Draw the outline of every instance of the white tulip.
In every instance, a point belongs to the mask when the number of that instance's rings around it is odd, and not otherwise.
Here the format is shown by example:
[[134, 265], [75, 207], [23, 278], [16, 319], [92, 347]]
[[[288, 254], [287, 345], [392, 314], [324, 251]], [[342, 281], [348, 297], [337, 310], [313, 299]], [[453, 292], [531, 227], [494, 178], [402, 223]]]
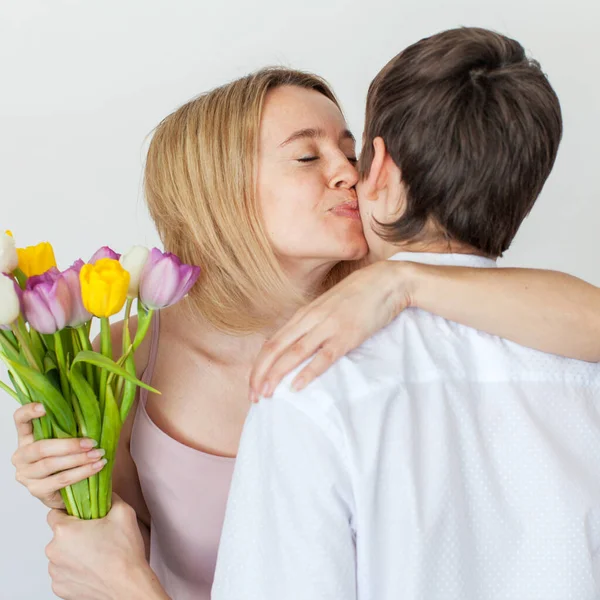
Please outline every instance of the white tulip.
[[130, 279], [128, 293], [128, 297], [133, 298], [138, 298], [139, 287], [141, 275], [147, 261], [149, 253], [149, 249], [143, 246], [133, 246], [130, 250], [121, 256], [120, 262], [124, 269], [130, 273]]
[[5, 233], [0, 233], [0, 273], [12, 273], [18, 265], [18, 257], [14, 238]]
[[15, 288], [15, 284], [12, 279], [5, 275], [0, 274], [0, 326], [9, 326], [19, 317], [20, 311], [20, 302], [19, 297]]

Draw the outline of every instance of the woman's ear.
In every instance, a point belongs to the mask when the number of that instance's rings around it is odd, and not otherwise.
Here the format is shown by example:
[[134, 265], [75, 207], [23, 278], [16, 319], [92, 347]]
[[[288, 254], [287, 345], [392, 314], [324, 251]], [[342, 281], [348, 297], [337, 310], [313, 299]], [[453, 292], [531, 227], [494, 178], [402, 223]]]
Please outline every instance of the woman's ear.
[[388, 174], [385, 167], [387, 152], [384, 140], [380, 137], [376, 137], [373, 141], [373, 158], [369, 172], [364, 182], [363, 187], [365, 195], [368, 200], [374, 200], [378, 198], [378, 193], [386, 186]]

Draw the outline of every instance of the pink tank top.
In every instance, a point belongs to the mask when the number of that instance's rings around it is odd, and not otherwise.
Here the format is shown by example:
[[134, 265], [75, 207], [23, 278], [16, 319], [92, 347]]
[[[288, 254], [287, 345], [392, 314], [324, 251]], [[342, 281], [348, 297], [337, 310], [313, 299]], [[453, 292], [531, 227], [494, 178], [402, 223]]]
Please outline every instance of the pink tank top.
[[[143, 494], [151, 516], [151, 541], [150, 564], [169, 596], [175, 600], [209, 600], [216, 565], [217, 553], [233, 471], [235, 459], [207, 454], [176, 441], [157, 426], [150, 418], [146, 409], [147, 391], [141, 390], [131, 438], [131, 455], [136, 465]], [[149, 360], [142, 379], [146, 384], [151, 382], [156, 360], [159, 334], [159, 312], [153, 319]], [[163, 397], [160, 401], [169, 401]]]

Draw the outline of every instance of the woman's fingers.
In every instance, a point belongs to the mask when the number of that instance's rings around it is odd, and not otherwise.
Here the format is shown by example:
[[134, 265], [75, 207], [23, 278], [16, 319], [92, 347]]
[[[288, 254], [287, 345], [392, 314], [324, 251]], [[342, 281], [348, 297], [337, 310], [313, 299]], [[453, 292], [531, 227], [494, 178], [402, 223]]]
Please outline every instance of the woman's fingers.
[[319, 376], [328, 370], [330, 366], [346, 353], [337, 350], [331, 345], [326, 344], [318, 351], [314, 357], [300, 372], [294, 379], [291, 386], [297, 391], [301, 390]]
[[305, 335], [288, 347], [284, 347], [277, 357], [272, 363], [264, 375], [264, 383], [262, 394], [267, 397], [271, 396], [277, 386], [285, 376], [320, 349], [325, 345], [329, 338], [328, 328], [321, 326], [317, 326]]
[[18, 436], [18, 443], [19, 447], [29, 444], [33, 441], [33, 430], [32, 421], [35, 419], [45, 415], [45, 410], [42, 404], [38, 403], [30, 403], [22, 406], [14, 412], [14, 420]]
[[86, 438], [70, 438], [66, 439], [50, 439], [37, 441], [21, 447], [13, 454], [13, 464], [18, 468], [51, 457], [63, 456], [81, 453], [83, 451], [90, 451], [97, 445], [97, 441]]
[[57, 456], [46, 458], [25, 466], [20, 470], [23, 477], [29, 480], [46, 478], [61, 472], [85, 465], [90, 465], [100, 460], [105, 454], [104, 449], [95, 449], [95, 450], [64, 456]]
[[41, 479], [28, 480], [25, 484], [31, 494], [39, 498], [47, 497], [64, 488], [84, 480], [99, 472], [107, 462], [105, 458], [90, 464], [67, 470], [45, 478]]
[[[287, 351], [312, 329], [322, 320], [318, 313], [318, 308], [310, 312], [303, 311], [303, 316], [299, 319], [294, 318], [273, 335], [263, 346], [254, 364], [250, 377], [250, 384], [251, 394], [256, 400], [259, 394], [266, 395], [268, 383], [266, 377], [272, 370], [273, 366], [280, 358], [283, 353]], [[298, 366], [309, 354], [293, 366]]]

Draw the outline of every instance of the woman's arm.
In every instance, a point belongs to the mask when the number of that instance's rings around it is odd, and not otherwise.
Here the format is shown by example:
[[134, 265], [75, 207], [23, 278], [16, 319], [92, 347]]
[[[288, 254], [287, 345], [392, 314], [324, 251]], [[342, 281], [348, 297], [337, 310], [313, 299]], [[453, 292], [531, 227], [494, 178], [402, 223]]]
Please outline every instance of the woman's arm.
[[302, 309], [264, 345], [252, 371], [250, 381], [251, 399], [256, 402], [260, 395], [269, 396], [284, 376], [314, 354], [313, 358], [294, 380], [295, 389], [300, 389], [326, 370], [331, 364], [391, 322], [404, 308], [417, 307], [456, 322], [500, 336], [525, 346], [586, 361], [600, 361], [600, 289], [572, 276], [559, 272], [528, 269], [486, 269], [427, 265], [404, 261], [382, 261], [356, 271], [306, 307]]
[[[546, 352], [592, 362], [600, 362], [600, 289], [571, 275], [554, 271], [512, 268], [484, 269], [417, 265], [416, 282], [412, 299], [412, 305], [451, 320], [510, 340], [522, 345]], [[400, 272], [397, 281], [404, 276]]]

